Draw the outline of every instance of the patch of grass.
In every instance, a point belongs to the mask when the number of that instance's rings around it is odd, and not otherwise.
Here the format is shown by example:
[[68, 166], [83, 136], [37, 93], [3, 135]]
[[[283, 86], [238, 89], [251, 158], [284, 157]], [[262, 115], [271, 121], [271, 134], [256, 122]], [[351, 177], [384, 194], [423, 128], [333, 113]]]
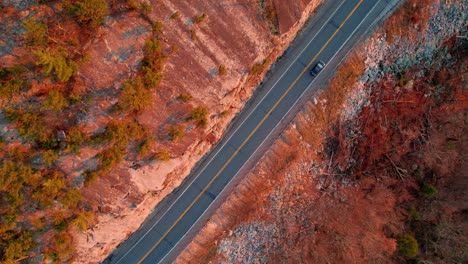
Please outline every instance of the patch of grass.
[[142, 15], [146, 16], [150, 14], [151, 13], [153, 9], [152, 10], [152, 6], [151, 4], [146, 2], [142, 2], [141, 4], [140, 2], [140, 6], [139, 11]]
[[73, 207], [77, 207], [79, 202], [82, 200], [82, 195], [81, 190], [77, 189], [70, 189], [66, 191], [61, 200], [61, 202], [64, 206], [68, 208]]
[[71, 152], [78, 153], [82, 144], [87, 140], [87, 136], [83, 133], [79, 127], [74, 126], [69, 129], [68, 132], [66, 140], [67, 146], [66, 145], [66, 150], [67, 152]]
[[63, 174], [55, 170], [49, 175], [48, 175], [47, 179], [42, 182], [41, 191], [44, 194], [48, 197], [52, 199], [55, 199], [62, 196], [64, 190], [66, 186], [66, 183], [65, 178]]
[[402, 255], [406, 257], [413, 257], [417, 256], [418, 252], [418, 243], [416, 239], [413, 236], [409, 235], [402, 235], [397, 241], [398, 252]]
[[408, 208], [408, 211], [411, 216], [413, 220], [418, 221], [422, 220], [421, 219], [421, 216], [419, 212], [412, 206]]
[[201, 14], [194, 17], [194, 22], [198, 24], [202, 23], [203, 22], [207, 19], [207, 15], [204, 13]]
[[[148, 39], [145, 41], [144, 52], [144, 56], [147, 57], [151, 56], [155, 54], [161, 53], [162, 49], [162, 45], [160, 41], [158, 39], [154, 38], [155, 39]], [[153, 27], [155, 27], [158, 29], [162, 28], [162, 22], [160, 22], [156, 21], [153, 25]]]
[[65, 107], [69, 106], [69, 104], [67, 100], [58, 89], [53, 89], [49, 91], [49, 92], [46, 99], [43, 104], [42, 109], [47, 110], [49, 110], [55, 113], [60, 113]]
[[40, 231], [44, 230], [44, 229], [46, 226], [47, 222], [45, 217], [37, 217], [33, 219], [32, 218], [31, 224], [35, 230]]
[[61, 82], [65, 82], [69, 80], [73, 76], [77, 73], [78, 69], [78, 65], [72, 60], [67, 58], [69, 54], [64, 50], [52, 50], [40, 49], [33, 52], [37, 57], [37, 65], [43, 66], [43, 74], [47, 76], [53, 73], [56, 79]]
[[176, 98], [184, 102], [190, 102], [188, 101], [192, 100], [192, 96], [188, 93], [182, 93]]
[[109, 13], [109, 9], [105, 0], [78, 0], [72, 5], [70, 7], [69, 11], [74, 14], [79, 22], [88, 25], [92, 27], [96, 27], [100, 25], [104, 22], [105, 18]]
[[406, 34], [408, 34], [408, 30], [411, 25], [419, 24], [420, 28], [424, 28], [428, 23], [430, 17], [429, 12], [431, 4], [430, 1], [409, 0], [404, 2], [401, 8], [397, 9], [393, 15], [389, 19], [385, 20], [384, 29], [386, 34], [386, 38], [389, 43], [392, 43], [396, 37], [400, 37]]
[[228, 110], [224, 110], [224, 111], [220, 113], [220, 117], [225, 118], [223, 117], [227, 117], [230, 113], [230, 111]]
[[163, 161], [167, 161], [170, 160], [171, 157], [169, 152], [166, 150], [162, 150], [158, 152], [155, 155], [155, 157], [159, 160]]
[[438, 191], [433, 185], [426, 183], [425, 182], [421, 188], [421, 191], [423, 195], [427, 198], [433, 198], [436, 194], [437, 196]]
[[173, 20], [180, 18], [180, 13], [177, 11], [175, 12], [171, 15], [171, 19], [175, 19]]
[[95, 217], [93, 213], [88, 211], [83, 211], [76, 214], [74, 221], [73, 219], [72, 224], [79, 228], [81, 231], [85, 231], [94, 223], [95, 219]]
[[[162, 30], [164, 25], [162, 21], [156, 20], [158, 21], [156, 21], [151, 25], [153, 33], [156, 35], [158, 35], [162, 33]], [[150, 39], [149, 41], [151, 41]]]
[[270, 5], [269, 5], [264, 8], [264, 16], [265, 18], [268, 22], [270, 26], [270, 30], [271, 30], [273, 34], [278, 35], [280, 33], [278, 28], [279, 26], [278, 16], [276, 10], [274, 6]]
[[4, 115], [7, 121], [12, 122], [16, 122], [18, 121], [20, 116], [20, 112], [19, 111], [12, 108], [8, 106], [7, 106], [3, 109]]
[[149, 154], [151, 150], [152, 146], [156, 140], [155, 139], [155, 138], [151, 136], [147, 136], [139, 146], [138, 145], [137, 152], [140, 157], [143, 157]]
[[4, 249], [4, 260], [9, 261], [16, 260], [26, 255], [34, 246], [33, 238], [32, 236], [32, 232], [24, 230], [22, 232], [10, 239], [9, 240]]
[[24, 34], [23, 35], [25, 39], [27, 45], [32, 46], [43, 46], [47, 44], [48, 42], [48, 27], [46, 24], [39, 21], [33, 18], [31, 18], [23, 22], [23, 27], [24, 26], [26, 30]]
[[185, 136], [185, 130], [183, 125], [179, 124], [175, 125], [173, 125], [170, 129], [168, 135], [172, 141], [175, 141], [181, 139]]
[[87, 171], [83, 172], [84, 181], [85, 185], [88, 185], [92, 183], [96, 180], [101, 176], [103, 176], [104, 172], [100, 170], [85, 170]]
[[66, 216], [64, 211], [62, 210], [57, 210], [59, 211], [55, 211], [52, 216], [52, 226], [55, 230], [60, 231], [61, 231], [65, 230], [68, 226], [70, 222], [68, 218]]
[[204, 128], [207, 126], [207, 116], [208, 112], [206, 108], [201, 106], [200, 106], [193, 108], [187, 120], [188, 121], [192, 120], [196, 122], [197, 127]]
[[269, 63], [270, 62], [268, 58], [266, 58], [261, 62], [254, 64], [254, 66], [252, 68], [252, 73], [256, 75], [257, 75], [263, 72]]
[[49, 257], [56, 263], [69, 263], [74, 251], [74, 246], [72, 236], [67, 232], [63, 231], [58, 234], [52, 239], [52, 247], [49, 253]]
[[220, 76], [223, 76], [227, 74], [227, 69], [225, 65], [223, 64], [221, 64], [218, 69], [218, 72]]
[[163, 78], [163, 75], [159, 73], [150, 67], [146, 66], [142, 67], [142, 76], [145, 86], [149, 89], [153, 88], [159, 85]]
[[58, 161], [59, 155], [57, 152], [58, 151], [50, 150], [46, 150], [42, 155], [42, 159], [47, 166], [51, 166], [57, 159]]
[[19, 127], [18, 129], [20, 134], [27, 139], [36, 141], [41, 142], [45, 142], [49, 141], [53, 133], [51, 128], [44, 125], [43, 117], [36, 112], [26, 112], [19, 116], [17, 121]]
[[105, 171], [107, 171], [111, 169], [123, 160], [123, 158], [125, 155], [125, 150], [118, 146], [111, 146], [111, 147], [105, 150], [98, 154], [98, 156], [97, 156], [101, 162], [101, 168]]
[[125, 2], [127, 5], [129, 9], [134, 10], [138, 10], [139, 6], [139, 1], [137, 0], [126, 0]]
[[111, 120], [106, 127], [106, 130], [103, 135], [102, 135], [104, 139], [108, 141], [115, 146], [122, 148], [126, 148], [131, 140], [140, 140], [145, 134], [145, 128], [135, 121], [125, 120]]
[[142, 110], [151, 105], [153, 99], [153, 95], [150, 91], [145, 88], [144, 81], [140, 78], [136, 78], [125, 82], [123, 86], [123, 90], [119, 98], [118, 104], [123, 110], [128, 111], [134, 111], [138, 112]]
[[13, 78], [6, 80], [0, 80], [0, 97], [6, 98], [10, 98], [14, 95], [18, 93], [23, 89], [21, 88], [29, 88], [29, 87], [28, 83], [24, 80], [18, 77], [13, 77]]

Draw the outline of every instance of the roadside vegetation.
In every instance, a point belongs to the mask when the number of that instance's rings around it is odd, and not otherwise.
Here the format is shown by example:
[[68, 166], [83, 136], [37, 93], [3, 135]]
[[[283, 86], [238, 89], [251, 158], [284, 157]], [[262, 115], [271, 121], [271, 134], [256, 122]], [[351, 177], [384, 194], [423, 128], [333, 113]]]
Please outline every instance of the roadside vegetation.
[[[192, 121], [201, 129], [207, 126], [207, 109], [195, 106], [187, 119], [183, 118], [169, 130], [168, 134], [157, 135], [149, 128], [139, 122], [137, 116], [153, 104], [153, 96], [158, 90], [163, 77], [164, 64], [168, 56], [178, 51], [176, 47], [161, 41], [164, 25], [163, 21], [153, 21], [148, 16], [152, 11], [152, 7], [148, 2], [126, 1], [127, 11], [136, 11], [147, 21], [152, 33], [145, 42], [141, 67], [128, 79], [122, 82], [121, 88], [117, 90], [115, 104], [106, 111], [110, 119], [99, 132], [91, 132], [84, 129], [77, 116], [87, 114], [96, 95], [81, 84], [77, 77], [81, 65], [90, 60], [84, 46], [114, 10], [114, 5], [102, 0], [73, 0], [60, 3], [40, 0], [39, 5], [60, 5], [65, 12], [37, 17], [33, 14], [20, 24], [24, 27], [23, 46], [31, 56], [23, 59], [22, 63], [10, 67], [0, 68], [0, 117], [8, 123], [13, 136], [8, 139], [5, 133], [0, 138], [0, 263], [35, 262], [39, 255], [46, 263], [71, 263], [74, 253], [72, 231], [76, 229], [86, 232], [96, 221], [96, 217], [83, 197], [82, 188], [90, 185], [100, 178], [110, 173], [124, 161], [153, 162], [164, 162], [171, 159], [171, 152], [165, 148], [155, 149], [156, 141], [176, 142], [185, 136], [186, 122]], [[80, 174], [82, 182], [71, 180], [59, 165], [63, 158], [78, 157], [83, 148], [94, 149], [97, 153], [92, 159], [96, 164]], [[57, 29], [64, 30], [65, 25], [77, 26], [70, 34], [57, 34]], [[192, 95], [183, 93], [177, 98], [187, 105], [191, 103]], [[202, 14], [196, 18], [198, 23], [205, 21], [207, 16]], [[176, 11], [170, 18], [178, 19], [180, 14]]]
[[[209, 235], [201, 232], [199, 242], [185, 252], [184, 257], [196, 257], [206, 262], [224, 260], [287, 261], [311, 262], [414, 263], [463, 263], [466, 259], [466, 205], [461, 197], [466, 197], [466, 178], [464, 174], [466, 146], [466, 46], [466, 27], [433, 46], [429, 43], [426, 51], [434, 54], [422, 61], [409, 59], [412, 64], [406, 65], [407, 54], [427, 37], [422, 29], [431, 26], [437, 31], [449, 22], [443, 21], [447, 14], [430, 22], [430, 10], [449, 10], [447, 2], [407, 0], [384, 24], [380, 31], [390, 43], [403, 39], [394, 50], [406, 53], [384, 55], [378, 70], [382, 75], [374, 77], [366, 71], [365, 53], [359, 49], [348, 56], [325, 90], [313, 98], [287, 131], [283, 133], [268, 155], [236, 190], [236, 194], [220, 209]], [[268, 235], [274, 242], [274, 247], [264, 246], [263, 240]], [[257, 252], [245, 252], [245, 246], [260, 245]], [[364, 103], [349, 100], [357, 94], [365, 98]], [[403, 71], [388, 66], [400, 64], [408, 68]], [[233, 235], [223, 235], [224, 230], [232, 230]], [[401, 44], [412, 49], [400, 51]], [[347, 117], [352, 104], [353, 117]], [[265, 183], [265, 176], [272, 183]]]

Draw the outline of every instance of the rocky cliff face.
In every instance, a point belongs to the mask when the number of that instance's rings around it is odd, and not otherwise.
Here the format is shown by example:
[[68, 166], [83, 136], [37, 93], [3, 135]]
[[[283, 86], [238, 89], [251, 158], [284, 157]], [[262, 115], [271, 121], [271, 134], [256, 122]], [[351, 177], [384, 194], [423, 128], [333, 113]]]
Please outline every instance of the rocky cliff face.
[[[466, 215], [466, 177], [462, 176], [467, 164], [463, 154], [466, 150], [466, 136], [463, 132], [467, 112], [466, 85], [466, 37], [466, 17], [467, 5], [461, 2], [427, 1], [408, 1], [349, 58], [325, 92], [310, 102], [262, 160], [221, 207], [179, 258], [177, 263], [193, 263], [195, 258], [204, 263], [266, 263], [270, 262], [299, 263], [392, 263], [410, 260], [451, 263], [465, 262], [467, 257], [463, 250], [466, 234], [466, 224], [463, 220]], [[416, 244], [408, 243], [413, 237]], [[341, 76], [353, 76], [345, 80]]]
[[[260, 76], [248, 75], [252, 65], [267, 58], [272, 62], [282, 52], [320, 1], [289, 2], [297, 12], [283, 14], [282, 9], [277, 9], [281, 34], [276, 35], [269, 29], [269, 24], [257, 2], [236, 3], [213, 1], [199, 1], [195, 3], [184, 1], [161, 1], [153, 4], [153, 12], [148, 16], [164, 22], [161, 37], [168, 47], [177, 50], [167, 58], [164, 70], [164, 78], [158, 88], [152, 105], [138, 116], [139, 122], [151, 128], [155, 135], [186, 115], [192, 105], [204, 105], [208, 110], [208, 126], [204, 131], [187, 126], [185, 137], [177, 142], [159, 141], [152, 147], [156, 150], [165, 149], [171, 154], [171, 159], [163, 162], [159, 161], [135, 167], [129, 162], [123, 164], [114, 174], [106, 176], [85, 190], [85, 196], [95, 209], [100, 211], [97, 225], [84, 233], [76, 233], [77, 245], [77, 262], [91, 262], [100, 260], [137, 228], [158, 202], [180, 184], [197, 160], [204, 155], [219, 138], [229, 121], [241, 108], [251, 94]], [[108, 18], [98, 37], [89, 43], [90, 61], [80, 73], [84, 84], [92, 86], [101, 91], [112, 90], [122, 77], [131, 75], [141, 59], [144, 40], [150, 29], [143, 19], [132, 13], [124, 13]], [[89, 123], [99, 128], [99, 119], [107, 119], [101, 112], [111, 104], [112, 97], [94, 110], [96, 119]], [[193, 98], [188, 105], [175, 99], [181, 94], [190, 94]], [[206, 20], [196, 24], [194, 17], [206, 14]], [[220, 74], [220, 64], [228, 70], [225, 74]], [[170, 18], [176, 11], [180, 15], [176, 20]]]

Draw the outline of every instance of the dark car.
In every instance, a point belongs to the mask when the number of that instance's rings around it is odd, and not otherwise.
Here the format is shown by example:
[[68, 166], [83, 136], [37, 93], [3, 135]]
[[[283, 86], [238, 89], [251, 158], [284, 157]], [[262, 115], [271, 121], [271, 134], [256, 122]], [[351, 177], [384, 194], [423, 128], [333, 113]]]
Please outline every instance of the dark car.
[[323, 61], [319, 61], [311, 70], [310, 72], [313, 77], [317, 76], [321, 71], [324, 68], [325, 64]]

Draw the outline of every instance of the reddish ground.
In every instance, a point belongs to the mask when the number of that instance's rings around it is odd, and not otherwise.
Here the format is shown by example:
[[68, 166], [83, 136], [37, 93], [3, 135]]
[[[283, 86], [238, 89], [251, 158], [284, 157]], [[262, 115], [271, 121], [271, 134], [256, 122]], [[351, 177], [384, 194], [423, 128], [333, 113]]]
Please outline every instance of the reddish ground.
[[[422, 261], [433, 263], [463, 263], [468, 261], [466, 250], [467, 227], [466, 216], [468, 205], [466, 172], [468, 168], [466, 154], [468, 150], [466, 128], [468, 112], [467, 86], [467, 53], [465, 41], [454, 37], [444, 43], [445, 50], [436, 53], [430, 68], [413, 67], [401, 74], [388, 74], [372, 86], [369, 102], [354, 119], [335, 124], [324, 140], [318, 135], [310, 135], [320, 120], [315, 119], [314, 105], [308, 105], [262, 160], [220, 208], [178, 259], [178, 263], [397, 263]], [[419, 252], [416, 257], [407, 257], [398, 252], [397, 241], [402, 235], [414, 236], [418, 243]], [[431, 196], [422, 186], [433, 186], [437, 191]]]

